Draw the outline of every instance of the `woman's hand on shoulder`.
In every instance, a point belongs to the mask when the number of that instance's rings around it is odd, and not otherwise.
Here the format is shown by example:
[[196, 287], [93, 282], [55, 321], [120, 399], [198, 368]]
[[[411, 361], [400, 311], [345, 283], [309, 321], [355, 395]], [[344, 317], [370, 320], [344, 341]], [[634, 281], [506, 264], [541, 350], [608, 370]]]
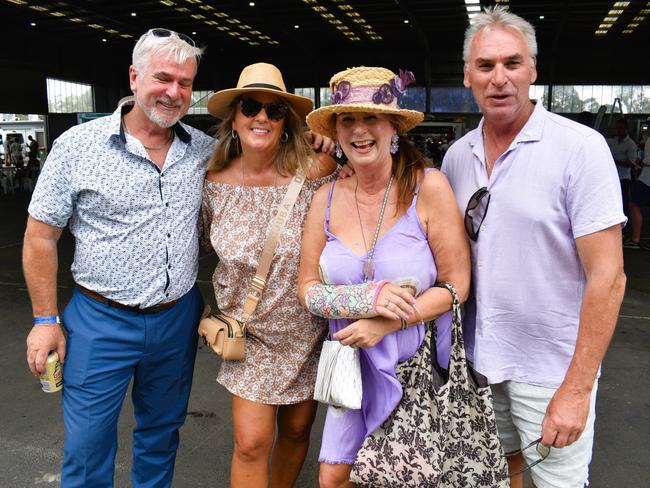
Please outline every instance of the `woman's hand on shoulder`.
[[310, 172], [308, 176], [309, 179], [317, 179], [325, 177], [331, 175], [337, 169], [337, 164], [335, 160], [328, 154], [320, 152], [322, 153], [316, 153], [316, 155], [312, 165], [311, 164]]

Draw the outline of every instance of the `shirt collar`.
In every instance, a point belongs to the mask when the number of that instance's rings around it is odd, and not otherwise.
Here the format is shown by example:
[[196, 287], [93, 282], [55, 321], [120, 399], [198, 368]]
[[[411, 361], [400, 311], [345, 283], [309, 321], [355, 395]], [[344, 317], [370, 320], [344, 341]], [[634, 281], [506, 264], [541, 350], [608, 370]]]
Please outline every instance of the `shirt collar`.
[[[520, 142], [526, 142], [537, 141], [541, 139], [544, 125], [544, 122], [547, 112], [542, 103], [534, 101], [534, 110], [524, 126], [519, 132], [513, 141], [512, 146], [513, 146]], [[477, 128], [468, 141], [471, 147], [475, 148], [480, 142], [482, 147], [482, 134], [484, 122], [484, 118], [482, 118]]]
[[[112, 115], [110, 115], [108, 138], [117, 138], [124, 144], [126, 144], [126, 136], [124, 131], [124, 127], [122, 123], [122, 117], [128, 113], [133, 107], [133, 102], [131, 101], [119, 105]], [[191, 135], [181, 122], [177, 122], [172, 128], [180, 140], [186, 144], [191, 143]]]

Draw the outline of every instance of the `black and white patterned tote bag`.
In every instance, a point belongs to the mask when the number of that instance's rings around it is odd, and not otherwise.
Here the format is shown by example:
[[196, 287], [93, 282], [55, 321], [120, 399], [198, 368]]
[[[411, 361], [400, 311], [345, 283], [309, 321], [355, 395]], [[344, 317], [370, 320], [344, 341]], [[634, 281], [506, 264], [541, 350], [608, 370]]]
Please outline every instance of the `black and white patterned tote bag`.
[[452, 285], [444, 284], [453, 296], [453, 320], [450, 363], [448, 375], [438, 364], [436, 355], [434, 322], [430, 323], [423, 343], [414, 356], [397, 366], [397, 377], [403, 387], [403, 398], [389, 418], [365, 439], [354, 464], [350, 480], [361, 487], [420, 488], [459, 488], [478, 487], [503, 488], [510, 487], [506, 462], [498, 437], [490, 389], [484, 376], [474, 372], [466, 359], [462, 334], [460, 304]]

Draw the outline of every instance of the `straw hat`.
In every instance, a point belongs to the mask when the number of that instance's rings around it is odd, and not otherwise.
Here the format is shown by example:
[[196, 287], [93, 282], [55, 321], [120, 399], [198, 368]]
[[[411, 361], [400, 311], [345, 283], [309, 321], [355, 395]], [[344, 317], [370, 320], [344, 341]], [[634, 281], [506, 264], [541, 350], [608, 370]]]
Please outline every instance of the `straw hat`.
[[406, 86], [415, 80], [413, 74], [409, 71], [401, 71], [399, 76], [387, 69], [379, 67], [353, 67], [335, 74], [330, 80], [331, 96], [332, 104], [313, 111], [307, 116], [307, 123], [311, 130], [335, 139], [336, 135], [334, 115], [347, 112], [371, 112], [395, 115], [398, 133], [405, 133], [420, 123], [424, 117], [423, 112], [399, 108], [397, 104], [397, 95], [405, 92]]
[[293, 94], [287, 92], [281, 72], [276, 66], [266, 63], [256, 63], [245, 67], [241, 73], [236, 88], [222, 90], [214, 93], [208, 98], [208, 111], [216, 118], [224, 118], [228, 115], [232, 101], [241, 94], [252, 92], [264, 92], [280, 96], [287, 101], [302, 119], [313, 109], [313, 103], [311, 99]]

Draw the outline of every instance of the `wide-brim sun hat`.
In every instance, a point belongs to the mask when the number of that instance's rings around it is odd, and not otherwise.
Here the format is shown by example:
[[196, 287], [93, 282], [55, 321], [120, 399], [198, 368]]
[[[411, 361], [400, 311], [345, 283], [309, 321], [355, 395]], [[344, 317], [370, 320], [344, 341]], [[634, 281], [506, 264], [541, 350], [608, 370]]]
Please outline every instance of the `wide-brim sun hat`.
[[349, 68], [336, 74], [330, 79], [331, 98], [332, 104], [320, 108], [311, 112], [307, 117], [307, 123], [310, 129], [314, 132], [336, 139], [335, 115], [343, 113], [358, 112], [367, 112], [393, 115], [398, 134], [407, 132], [419, 124], [424, 118], [424, 113], [414, 110], [399, 108], [397, 101], [399, 95], [404, 93], [407, 85], [416, 80], [410, 71], [401, 71], [398, 76], [389, 69], [378, 67], [361, 67]]
[[240, 95], [247, 93], [258, 92], [269, 93], [283, 98], [297, 113], [302, 120], [313, 108], [313, 103], [311, 99], [287, 92], [281, 72], [276, 66], [266, 63], [257, 63], [246, 66], [241, 73], [236, 88], [226, 89], [215, 92], [209, 97], [207, 107], [210, 114], [217, 118], [223, 119], [228, 115], [233, 100]]

